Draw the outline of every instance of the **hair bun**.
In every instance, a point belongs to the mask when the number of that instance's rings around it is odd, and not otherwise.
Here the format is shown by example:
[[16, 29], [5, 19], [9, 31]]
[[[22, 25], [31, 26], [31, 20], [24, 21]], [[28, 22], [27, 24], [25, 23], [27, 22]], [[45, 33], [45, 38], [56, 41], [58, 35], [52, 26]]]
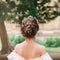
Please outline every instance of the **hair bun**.
[[23, 36], [28, 37], [34, 37], [35, 36], [37, 31], [39, 30], [39, 26], [37, 22], [37, 19], [31, 16], [27, 16], [29, 17], [23, 19], [21, 27], [21, 29]]

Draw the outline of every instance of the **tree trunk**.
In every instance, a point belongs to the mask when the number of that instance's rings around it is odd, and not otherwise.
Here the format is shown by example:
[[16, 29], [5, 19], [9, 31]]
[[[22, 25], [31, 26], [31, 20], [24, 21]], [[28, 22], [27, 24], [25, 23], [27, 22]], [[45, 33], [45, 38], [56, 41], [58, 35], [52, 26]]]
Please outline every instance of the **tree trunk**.
[[10, 46], [9, 46], [7, 34], [4, 22], [0, 22], [0, 35], [2, 42], [2, 48], [1, 53], [4, 54], [8, 53], [10, 50]]

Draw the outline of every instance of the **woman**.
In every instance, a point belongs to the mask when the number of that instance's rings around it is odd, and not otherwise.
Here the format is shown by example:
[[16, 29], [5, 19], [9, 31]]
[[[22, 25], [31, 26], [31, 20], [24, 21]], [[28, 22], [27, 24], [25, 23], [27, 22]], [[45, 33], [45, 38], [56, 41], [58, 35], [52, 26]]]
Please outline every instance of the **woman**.
[[21, 31], [24, 37], [25, 37], [25, 41], [20, 44], [16, 45], [14, 51], [13, 49], [13, 53], [12, 51], [7, 57], [8, 57], [8, 60], [52, 60], [48, 53], [46, 51], [44, 46], [40, 45], [35, 42], [35, 36], [37, 32], [39, 29], [39, 27], [37, 19], [30, 16], [24, 19], [23, 20], [21, 26]]

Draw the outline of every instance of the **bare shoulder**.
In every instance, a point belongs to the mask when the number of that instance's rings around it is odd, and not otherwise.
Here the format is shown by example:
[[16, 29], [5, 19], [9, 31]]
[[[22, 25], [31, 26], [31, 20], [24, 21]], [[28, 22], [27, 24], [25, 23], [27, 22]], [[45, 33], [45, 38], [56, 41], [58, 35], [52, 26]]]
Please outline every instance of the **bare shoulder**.
[[18, 49], [19, 51], [20, 44], [17, 44], [14, 48], [15, 53]]
[[21, 44], [17, 44], [14, 48], [14, 50], [18, 48], [20, 45]]
[[42, 49], [40, 50], [45, 50], [45, 46], [41, 45], [38, 47]]
[[16, 51], [21, 49], [23, 45], [23, 43], [19, 43], [21, 44], [17, 44], [14, 49]]
[[41, 54], [42, 55], [46, 53], [46, 49], [45, 46], [37, 44], [38, 49], [37, 47], [38, 50]]
[[45, 46], [38, 44], [35, 45], [40, 49], [41, 49], [45, 50]]

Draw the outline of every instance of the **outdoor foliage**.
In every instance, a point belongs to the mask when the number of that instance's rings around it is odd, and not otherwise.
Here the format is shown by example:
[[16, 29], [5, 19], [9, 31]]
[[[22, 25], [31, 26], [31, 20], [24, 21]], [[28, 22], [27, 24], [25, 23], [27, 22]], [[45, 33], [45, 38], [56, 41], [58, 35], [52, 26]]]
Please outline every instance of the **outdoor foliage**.
[[54, 38], [47, 38], [46, 41], [38, 41], [37, 43], [45, 46], [46, 47], [53, 47], [51, 48], [56, 47], [60, 47], [60, 38], [56, 38], [58, 37]]
[[[1, 14], [0, 12], [1, 17], [0, 15], [0, 20], [3, 20], [1, 19], [6, 20], [4, 19], [9, 20], [13, 19], [17, 22], [20, 22], [21, 24], [21, 20], [25, 17], [30, 16], [30, 15], [37, 18], [38, 19], [40, 23], [46, 23], [44, 22], [49, 21], [53, 19], [57, 16], [59, 15], [57, 10], [58, 6], [56, 2], [53, 2], [56, 4], [53, 6], [49, 6], [49, 5], [51, 2], [51, 0], [2, 0], [0, 3], [0, 10]], [[3, 18], [2, 19], [2, 17], [3, 17]]]
[[26, 39], [22, 36], [19, 36], [15, 37], [11, 37], [9, 38], [9, 42], [10, 42], [12, 46], [16, 46], [15, 45], [20, 43], [24, 41]]
[[60, 38], [48, 38], [46, 44], [47, 47], [60, 47]]

